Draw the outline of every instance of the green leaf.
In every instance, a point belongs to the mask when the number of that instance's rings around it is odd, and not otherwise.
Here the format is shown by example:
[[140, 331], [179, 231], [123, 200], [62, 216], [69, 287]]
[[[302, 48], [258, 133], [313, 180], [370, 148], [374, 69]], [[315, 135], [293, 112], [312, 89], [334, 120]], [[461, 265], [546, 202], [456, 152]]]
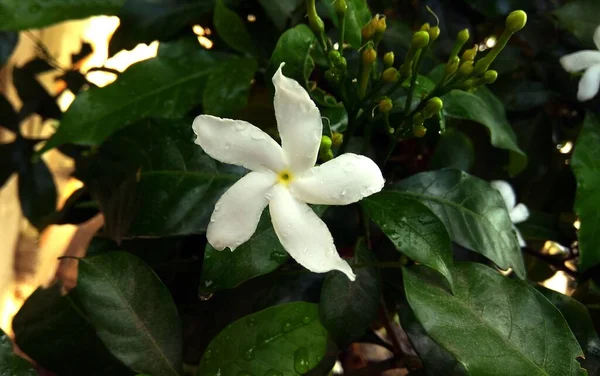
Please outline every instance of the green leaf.
[[[199, 290], [204, 294], [209, 294], [218, 290], [231, 289], [250, 279], [272, 272], [289, 260], [289, 255], [282, 246], [272, 226], [269, 211], [265, 209], [256, 230], [251, 239], [241, 245], [232, 252], [228, 250], [218, 251], [209, 244], [205, 247], [204, 260]], [[317, 215], [322, 216], [328, 206], [313, 206]]]
[[286, 27], [288, 21], [291, 17], [296, 9], [297, 9], [303, 5], [303, 0], [259, 0], [260, 4], [271, 19], [275, 25], [279, 30], [284, 30]]
[[365, 246], [364, 241], [360, 241], [357, 245], [354, 258], [356, 281], [351, 281], [343, 273], [336, 271], [328, 273], [322, 287], [319, 308], [321, 322], [325, 326], [340, 348], [345, 348], [364, 334], [377, 314], [381, 295], [381, 289], [377, 267], [372, 266], [376, 261], [370, 250]]
[[243, 21], [239, 15], [225, 6], [222, 0], [217, 0], [216, 3], [213, 20], [218, 36], [222, 38], [229, 46], [238, 51], [244, 53], [254, 54], [256, 49], [253, 41]]
[[391, 241], [397, 249], [408, 257], [437, 271], [447, 279], [448, 283], [452, 286], [452, 278], [449, 269], [452, 264], [452, 254], [450, 237], [443, 222], [426, 206], [402, 192], [392, 191], [384, 191], [368, 197], [361, 201], [361, 204], [371, 218], [381, 229]]
[[258, 67], [256, 59], [246, 58], [239, 59], [231, 60], [219, 66], [211, 75], [208, 79], [205, 87], [203, 97], [204, 111], [208, 114], [221, 117], [231, 116], [248, 105], [248, 97], [250, 90], [252, 80]]
[[571, 162], [571, 165], [577, 181], [577, 191], [574, 205], [574, 209], [582, 223], [578, 232], [580, 255], [579, 268], [582, 273], [600, 263], [600, 213], [597, 209], [600, 204], [600, 193], [598, 189], [600, 182], [600, 140], [600, 117], [589, 112], [585, 118], [582, 130], [577, 141]]
[[[346, 13], [345, 38], [345, 42], [349, 44], [356, 49], [360, 48], [362, 45], [362, 36], [361, 31], [363, 27], [371, 20], [372, 16], [371, 12], [367, 4], [366, 0], [346, 0], [348, 8]], [[334, 1], [328, 0], [323, 0], [322, 2], [328, 9], [332, 19], [334, 21], [335, 25], [339, 27], [337, 17], [334, 6]]]
[[560, 8], [554, 11], [553, 14], [557, 17], [559, 22], [563, 27], [571, 32], [579, 39], [590, 46], [594, 46], [593, 39], [594, 31], [600, 23], [600, 19], [598, 15], [600, 14], [600, 3], [595, 0], [574, 0], [567, 3]]
[[0, 31], [0, 67], [6, 64], [6, 63], [12, 54], [16, 46], [19, 39], [19, 34], [14, 32], [8, 32]]
[[201, 101], [205, 81], [217, 64], [218, 55], [203, 50], [197, 49], [180, 56], [161, 56], [132, 65], [114, 83], [102, 88], [92, 88], [78, 96], [65, 114], [57, 131], [48, 141], [40, 153], [66, 143], [72, 143], [82, 145], [99, 145], [111, 134], [117, 130], [145, 117], [156, 116], [167, 118], [180, 118]]
[[96, 15], [116, 15], [124, 4], [126, 0], [79, 0], [75, 1], [55, 0], [47, 0], [43, 1], [33, 0], [3, 0], [0, 4], [0, 30], [15, 30], [38, 29], [56, 23], [67, 20], [87, 18]]
[[4, 332], [0, 330], [0, 375], [13, 376], [38, 376], [37, 372], [30, 363], [13, 352], [13, 344], [11, 340]]
[[462, 132], [454, 128], [449, 128], [441, 135], [434, 153], [431, 159], [430, 165], [430, 169], [452, 168], [468, 172], [475, 162], [475, 152], [473, 144], [470, 138]]
[[316, 38], [314, 34], [307, 25], [301, 24], [284, 32], [279, 39], [271, 57], [269, 65], [269, 73], [268, 77], [271, 77], [279, 67], [281, 63], [285, 63], [283, 70], [284, 75], [295, 79], [306, 86], [307, 81], [315, 66], [314, 60], [311, 56], [311, 51], [316, 45]]
[[445, 115], [449, 117], [474, 121], [487, 127], [490, 132], [491, 140], [491, 144], [496, 147], [507, 150], [511, 153], [511, 157], [515, 159], [515, 163], [511, 165], [509, 172], [513, 177], [524, 169], [527, 163], [527, 157], [517, 144], [516, 136], [507, 120], [503, 105], [497, 97], [486, 87], [482, 87], [473, 93], [470, 93], [458, 90], [454, 90], [442, 97], [444, 104], [443, 110]]
[[387, 19], [386, 21], [387, 25], [386, 30], [383, 36], [383, 41], [389, 48], [393, 48], [394, 50], [398, 50], [401, 48], [408, 50], [412, 43], [412, 39], [413, 31], [411, 27], [407, 24], [400, 21]]
[[[204, 153], [200, 147], [193, 142], [194, 136], [191, 126], [191, 120], [157, 120], [143, 121], [116, 133], [102, 145], [96, 154], [78, 169], [78, 174], [90, 189], [94, 197], [99, 198], [100, 204], [106, 217], [107, 227], [123, 228], [124, 221], [132, 224], [129, 230], [124, 229], [129, 236], [160, 236], [193, 234], [204, 232], [216, 202], [223, 192], [239, 179], [241, 171], [217, 162]], [[123, 198], [121, 185], [128, 179], [133, 179], [133, 192], [127, 200]], [[139, 180], [136, 184], [135, 177], [139, 169]], [[113, 206], [117, 209], [113, 212], [109, 209]]]
[[586, 375], [576, 359], [583, 354], [576, 340], [560, 312], [542, 295], [524, 282], [506, 278], [492, 269], [480, 264], [465, 263], [456, 265], [452, 271], [455, 283], [454, 295], [425, 278], [422, 267], [415, 270], [403, 269], [403, 275], [407, 299], [417, 318], [431, 338], [452, 354], [471, 375], [506, 375], [508, 370], [524, 375], [549, 375], [553, 376]]
[[19, 178], [18, 182], [19, 198], [21, 205], [21, 209], [24, 215], [32, 224], [38, 228], [42, 228], [48, 224], [49, 216], [56, 211], [57, 195], [56, 187], [51, 173], [44, 161], [41, 159], [34, 163], [25, 162], [19, 169]]
[[97, 335], [87, 318], [72, 299], [70, 294], [62, 297], [60, 286], [56, 285], [48, 289], [38, 289], [29, 297], [14, 319], [13, 326], [16, 336], [16, 342], [21, 350], [46, 369], [62, 376], [79, 376], [83, 375], [96, 376], [112, 375], [117, 376], [129, 376], [134, 374], [111, 355]]
[[503, 269], [512, 268], [519, 278], [525, 279], [525, 269], [519, 245], [505, 204], [500, 194], [488, 183], [476, 177], [460, 171], [448, 169], [417, 174], [395, 185], [394, 188], [401, 190], [400, 194], [419, 201], [429, 207], [444, 223], [452, 240], [460, 245], [485, 256]]
[[327, 338], [327, 331], [318, 320], [318, 305], [304, 302], [294, 302], [271, 307], [238, 320], [231, 324], [214, 338], [203, 355], [197, 372], [197, 376], [212, 375], [276, 375], [291, 376], [299, 374], [304, 374], [316, 366], [325, 354]]
[[132, 255], [124, 252], [112, 252], [79, 260], [78, 279], [74, 293], [101, 339], [114, 356], [135, 371], [159, 375], [171, 375], [176, 376], [182, 374], [182, 335], [180, 319], [177, 310], [168, 290], [149, 267], [143, 261]]

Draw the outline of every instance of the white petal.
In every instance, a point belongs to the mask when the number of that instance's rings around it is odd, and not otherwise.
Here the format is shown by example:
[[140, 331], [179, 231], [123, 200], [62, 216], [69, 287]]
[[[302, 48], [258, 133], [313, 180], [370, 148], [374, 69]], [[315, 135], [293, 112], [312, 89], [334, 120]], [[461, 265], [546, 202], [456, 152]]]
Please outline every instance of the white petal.
[[242, 166], [251, 170], [259, 171], [264, 170], [281, 171], [286, 167], [281, 147], [267, 133], [247, 122], [238, 120], [224, 119], [208, 115], [199, 115], [193, 122], [193, 129], [197, 137], [195, 143], [201, 146], [204, 151], [213, 158], [222, 162]]
[[577, 97], [580, 102], [583, 102], [591, 99], [597, 95], [600, 85], [600, 64], [598, 64], [593, 66], [586, 70], [579, 83], [579, 87]]
[[319, 148], [322, 134], [322, 123], [319, 110], [306, 91], [298, 82], [283, 75], [282, 70], [282, 63], [272, 80], [275, 87], [274, 108], [283, 150], [292, 171], [296, 173], [301, 173], [314, 166]]
[[520, 203], [514, 207], [510, 212], [510, 217], [512, 222], [515, 224], [523, 222], [527, 220], [530, 214], [528, 209], [526, 205]]
[[356, 202], [365, 197], [380, 191], [383, 187], [385, 181], [378, 166], [368, 157], [348, 153], [340, 156], [310, 170], [291, 183], [290, 188], [293, 195], [299, 200], [313, 204], [336, 205], [345, 205]]
[[516, 199], [514, 191], [510, 184], [508, 182], [500, 180], [492, 181], [490, 183], [492, 187], [499, 191], [504, 201], [509, 212], [515, 207], [516, 203]]
[[338, 254], [330, 232], [325, 224], [308, 205], [295, 199], [284, 185], [278, 185], [273, 188], [273, 197], [269, 205], [271, 217], [275, 231], [281, 243], [288, 253], [300, 264], [312, 272], [321, 273], [333, 270], [338, 270], [346, 274], [350, 280], [354, 280], [355, 276], [350, 266]]
[[525, 247], [526, 245], [526, 243], [519, 230], [515, 227], [514, 228], [517, 238], [518, 242], [520, 247]]
[[596, 64], [600, 64], [600, 51], [589, 50], [585, 50], [566, 55], [559, 60], [564, 69], [569, 72], [576, 72], [584, 70]]
[[251, 237], [256, 230], [261, 214], [269, 202], [272, 188], [277, 183], [277, 176], [271, 172], [250, 172], [228, 189], [217, 202], [207, 229], [207, 240], [215, 249], [220, 250], [229, 247], [232, 251]]
[[594, 34], [593, 39], [597, 48], [600, 50], [600, 24], [595, 30]]

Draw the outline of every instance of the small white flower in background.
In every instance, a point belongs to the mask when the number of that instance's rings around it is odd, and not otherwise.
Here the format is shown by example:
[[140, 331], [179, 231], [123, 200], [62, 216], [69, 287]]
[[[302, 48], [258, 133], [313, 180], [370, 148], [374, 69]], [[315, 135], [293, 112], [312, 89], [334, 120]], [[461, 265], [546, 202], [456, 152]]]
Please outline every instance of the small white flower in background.
[[298, 82], [282, 75], [282, 64], [272, 79], [275, 89], [274, 107], [279, 132], [282, 142], [281, 146], [262, 130], [244, 121], [219, 118], [207, 115], [200, 115], [193, 121], [193, 129], [197, 137], [196, 142], [211, 157], [225, 163], [243, 166], [251, 171], [227, 190], [217, 202], [207, 229], [207, 240], [215, 249], [222, 250], [228, 247], [232, 250], [249, 240], [255, 231], [264, 208], [268, 205], [274, 229], [285, 250], [300, 264], [311, 271], [321, 273], [336, 269], [344, 273], [353, 281], [355, 276], [350, 266], [338, 254], [331, 235], [326, 225], [307, 204], [344, 205], [353, 203], [382, 189], [384, 181], [380, 170], [372, 160], [366, 157], [348, 153], [315, 167], [322, 134], [322, 124], [320, 112], [306, 91]]
[[490, 181], [491, 185], [498, 191], [499, 191], [506, 205], [509, 214], [520, 245], [522, 247], [526, 246], [526, 244], [518, 229], [514, 225], [526, 221], [530, 214], [528, 209], [523, 203], [516, 204], [516, 197], [513, 189], [508, 182], [498, 180], [496, 181]]
[[598, 50], [585, 50], [576, 52], [562, 57], [560, 62], [564, 69], [569, 72], [576, 72], [585, 71], [579, 82], [578, 99], [581, 102], [589, 100], [596, 96], [600, 87], [600, 26], [598, 26], [595, 31], [593, 38], [596, 46]]

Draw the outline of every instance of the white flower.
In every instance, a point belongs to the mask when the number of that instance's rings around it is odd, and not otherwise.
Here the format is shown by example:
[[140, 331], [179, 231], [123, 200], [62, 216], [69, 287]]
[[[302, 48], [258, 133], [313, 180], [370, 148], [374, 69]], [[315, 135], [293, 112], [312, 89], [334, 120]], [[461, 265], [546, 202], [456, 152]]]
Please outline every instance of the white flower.
[[275, 89], [274, 108], [282, 146], [260, 129], [247, 122], [202, 115], [194, 120], [193, 129], [197, 137], [196, 142], [210, 156], [225, 163], [239, 165], [252, 170], [224, 193], [215, 206], [207, 231], [208, 242], [216, 249], [222, 250], [228, 247], [232, 250], [249, 240], [255, 231], [264, 208], [268, 205], [274, 229], [285, 250], [299, 263], [311, 271], [321, 273], [336, 269], [344, 273], [353, 281], [355, 276], [350, 266], [338, 254], [331, 235], [326, 225], [313, 211], [308, 204], [343, 205], [353, 203], [382, 189], [384, 181], [380, 170], [372, 160], [366, 157], [348, 153], [315, 167], [322, 134], [322, 124], [320, 112], [308, 94], [297, 81], [286, 77], [282, 74], [283, 63], [272, 79]]
[[516, 199], [514, 191], [510, 184], [505, 181], [498, 180], [490, 182], [493, 188], [495, 188], [501, 194], [506, 206], [520, 245], [522, 247], [526, 246], [526, 244], [518, 229], [513, 225], [526, 221], [530, 214], [528, 209], [523, 203], [516, 204]]
[[574, 72], [585, 71], [579, 83], [578, 95], [577, 96], [579, 101], [583, 102], [591, 99], [597, 95], [600, 87], [600, 26], [598, 26], [595, 31], [593, 38], [596, 46], [599, 50], [585, 50], [577, 52], [564, 56], [559, 60], [564, 69], [569, 72]]

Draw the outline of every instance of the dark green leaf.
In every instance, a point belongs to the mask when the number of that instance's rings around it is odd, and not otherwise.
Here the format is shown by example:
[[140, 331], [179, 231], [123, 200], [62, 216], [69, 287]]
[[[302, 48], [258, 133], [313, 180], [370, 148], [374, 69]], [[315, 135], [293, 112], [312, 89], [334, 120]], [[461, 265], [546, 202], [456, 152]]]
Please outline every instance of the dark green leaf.
[[182, 336], [180, 319], [177, 310], [168, 290], [149, 267], [143, 261], [132, 255], [124, 252], [112, 252], [79, 260], [79, 271], [77, 284], [74, 293], [101, 339], [114, 356], [135, 371], [167, 376], [171, 375], [176, 376], [182, 374]]
[[244, 53], [254, 54], [256, 49], [253, 41], [243, 21], [239, 15], [225, 6], [223, 0], [217, 0], [216, 3], [213, 20], [218, 36], [224, 40], [229, 46], [238, 51]]
[[286, 26], [288, 21], [291, 17], [294, 11], [298, 8], [303, 4], [303, 0], [259, 0], [259, 2], [271, 19], [275, 25], [279, 30], [284, 30]]
[[22, 102], [23, 106], [20, 111], [20, 118], [24, 119], [33, 113], [37, 113], [45, 119], [51, 118], [54, 119], [61, 119], [62, 113], [53, 96], [49, 94], [46, 90], [36, 78], [33, 72], [26, 70], [24, 67], [20, 68], [15, 67], [12, 72], [13, 76], [13, 83]]
[[135, 64], [118, 77], [116, 82], [103, 88], [93, 88], [79, 95], [65, 114], [57, 131], [48, 141], [42, 150], [42, 152], [66, 143], [72, 143], [82, 145], [99, 145], [112, 133], [144, 117], [157, 116], [168, 118], [179, 118], [201, 101], [205, 81], [216, 65], [217, 57], [209, 52], [197, 49], [177, 58], [173, 56], [155, 58]]
[[14, 148], [14, 144], [0, 144], [0, 160], [4, 161], [0, 166], [0, 189], [4, 185], [11, 175], [17, 170], [17, 166], [11, 161], [12, 157]]
[[484, 255], [503, 269], [512, 268], [519, 278], [525, 278], [525, 269], [518, 242], [505, 204], [501, 196], [489, 183], [460, 171], [448, 169], [417, 174], [397, 184], [395, 188], [402, 190], [401, 194], [421, 202], [426, 205], [444, 222], [452, 240], [464, 247]]
[[475, 162], [475, 153], [473, 144], [470, 138], [462, 132], [454, 128], [448, 128], [441, 136], [430, 163], [430, 169], [452, 168], [468, 172]]
[[75, 1], [55, 0], [47, 0], [43, 1], [33, 0], [3, 0], [0, 4], [0, 30], [17, 30], [36, 29], [66, 20], [87, 18], [96, 15], [116, 15], [126, 0], [79, 0]]
[[230, 116], [242, 109], [247, 105], [252, 80], [258, 67], [256, 59], [246, 58], [239, 59], [231, 60], [219, 66], [211, 75], [208, 79], [204, 90], [203, 99], [204, 111], [208, 114], [216, 116], [225, 117]]
[[372, 266], [376, 261], [371, 252], [362, 241], [358, 243], [355, 252], [354, 260], [356, 280], [351, 282], [343, 273], [337, 271], [329, 272], [322, 287], [319, 307], [320, 319], [340, 348], [344, 348], [354, 341], [360, 338], [366, 331], [375, 317], [380, 303], [381, 289], [377, 267]]
[[497, 97], [486, 87], [482, 87], [473, 93], [470, 93], [458, 90], [454, 90], [443, 96], [444, 106], [443, 108], [445, 116], [449, 117], [474, 121], [486, 126], [490, 132], [491, 142], [493, 146], [510, 151], [513, 157], [517, 159], [517, 163], [511, 166], [509, 173], [514, 176], [523, 170], [527, 163], [527, 157], [517, 144], [516, 136], [506, 118], [504, 107]]
[[408, 50], [412, 43], [412, 38], [413, 32], [410, 26], [403, 22], [395, 20], [387, 20], [387, 27], [385, 32], [383, 36], [383, 42], [386, 43], [389, 48], [392, 48], [397, 51], [401, 48]]
[[508, 279], [492, 269], [480, 264], [465, 263], [457, 265], [452, 269], [455, 285], [454, 295], [425, 278], [421, 268], [403, 270], [405, 289], [408, 301], [418, 320], [432, 339], [455, 356], [470, 375], [506, 375], [507, 370], [516, 370], [523, 375], [550, 375], [554, 376], [585, 375], [576, 359], [583, 354], [576, 340], [560, 312], [541, 294], [525, 283], [515, 279]]
[[316, 38], [314, 34], [306, 24], [300, 24], [282, 34], [272, 54], [269, 65], [269, 78], [278, 69], [281, 63], [285, 63], [283, 70], [284, 75], [295, 79], [302, 84], [306, 85], [308, 79], [314, 68], [315, 64], [311, 54], [311, 49], [316, 48]]
[[60, 286], [55, 286], [47, 290], [39, 289], [29, 297], [14, 319], [13, 326], [19, 348], [43, 367], [62, 376], [80, 376], [84, 374], [92, 376], [129, 376], [134, 374], [111, 355], [97, 336], [94, 329], [76, 304], [71, 300], [71, 295], [61, 296]]
[[318, 320], [318, 305], [304, 302], [295, 302], [271, 307], [238, 320], [231, 324], [214, 338], [203, 355], [196, 375], [200, 376], [209, 375], [282, 375], [289, 376], [299, 374], [304, 374], [316, 366], [325, 354], [327, 339], [327, 331]]
[[558, 19], [560, 24], [565, 28], [571, 32], [578, 38], [585, 43], [591, 46], [593, 45], [593, 37], [595, 29], [600, 23], [600, 2], [593, 0], [577, 0], [568, 2], [560, 8], [554, 11], [553, 13]]
[[34, 163], [25, 163], [19, 170], [19, 178], [18, 182], [19, 198], [23, 214], [32, 224], [38, 228], [44, 227], [48, 222], [49, 216], [56, 211], [57, 195], [56, 187], [51, 173], [44, 161], [41, 159]]
[[452, 287], [452, 278], [449, 269], [452, 264], [452, 254], [450, 237], [443, 222], [426, 206], [403, 192], [391, 191], [385, 191], [368, 197], [361, 201], [361, 204], [371, 218], [381, 229], [392, 242], [397, 250], [414, 260], [436, 270], [447, 279]]
[[503, 90], [495, 90], [501, 100], [504, 102], [505, 106], [508, 111], [526, 111], [544, 105], [550, 98], [552, 94], [550, 90], [541, 82], [525, 80], [516, 81], [512, 80], [507, 80], [501, 88]]
[[348, 121], [348, 117], [345, 107], [341, 106], [330, 107], [326, 107], [321, 110], [321, 114], [323, 122], [327, 123], [327, 127], [333, 132], [343, 133], [347, 129]]
[[13, 344], [11, 340], [4, 332], [0, 330], [0, 375], [13, 376], [38, 376], [37, 372], [30, 363], [13, 352]]
[[[372, 17], [372, 15], [367, 4], [366, 0], [346, 0], [348, 8], [346, 13], [345, 38], [345, 42], [349, 44], [356, 49], [360, 48], [362, 45], [362, 35], [361, 33], [362, 27], [368, 23]], [[328, 0], [323, 0], [323, 4], [328, 8], [331, 15], [332, 20], [336, 20], [333, 22], [339, 27], [334, 7], [334, 1]]]
[[8, 32], [0, 31], [0, 67], [6, 64], [18, 42], [19, 38], [19, 34], [14, 32]]
[[[118, 226], [125, 222], [131, 222], [131, 227], [127, 233], [131, 236], [161, 236], [190, 234], [204, 232], [216, 201], [229, 186], [239, 179], [239, 171], [218, 163], [204, 153], [200, 147], [193, 142], [194, 138], [190, 120], [156, 120], [140, 122], [116, 133], [102, 145], [97, 153], [84, 165], [78, 168], [78, 174], [90, 189], [93, 195], [100, 198], [100, 203], [106, 216], [107, 226], [111, 223]], [[104, 204], [116, 194], [117, 199], [113, 206], [120, 210], [115, 213], [106, 213]], [[118, 187], [133, 177], [134, 192], [127, 194]], [[139, 169], [139, 182], [135, 183], [135, 175]], [[118, 195], [125, 193], [124, 198]]]
[[14, 132], [19, 132], [18, 126], [19, 124], [17, 115], [12, 105], [6, 98], [4, 95], [0, 95], [0, 126], [4, 127]]
[[600, 239], [598, 235], [600, 230], [600, 212], [598, 208], [600, 204], [600, 192], [598, 188], [600, 184], [600, 142], [600, 117], [589, 112], [586, 117], [573, 154], [571, 165], [577, 180], [577, 191], [574, 208], [581, 221], [581, 226], [578, 233], [580, 252], [579, 268], [583, 272], [600, 263]]

